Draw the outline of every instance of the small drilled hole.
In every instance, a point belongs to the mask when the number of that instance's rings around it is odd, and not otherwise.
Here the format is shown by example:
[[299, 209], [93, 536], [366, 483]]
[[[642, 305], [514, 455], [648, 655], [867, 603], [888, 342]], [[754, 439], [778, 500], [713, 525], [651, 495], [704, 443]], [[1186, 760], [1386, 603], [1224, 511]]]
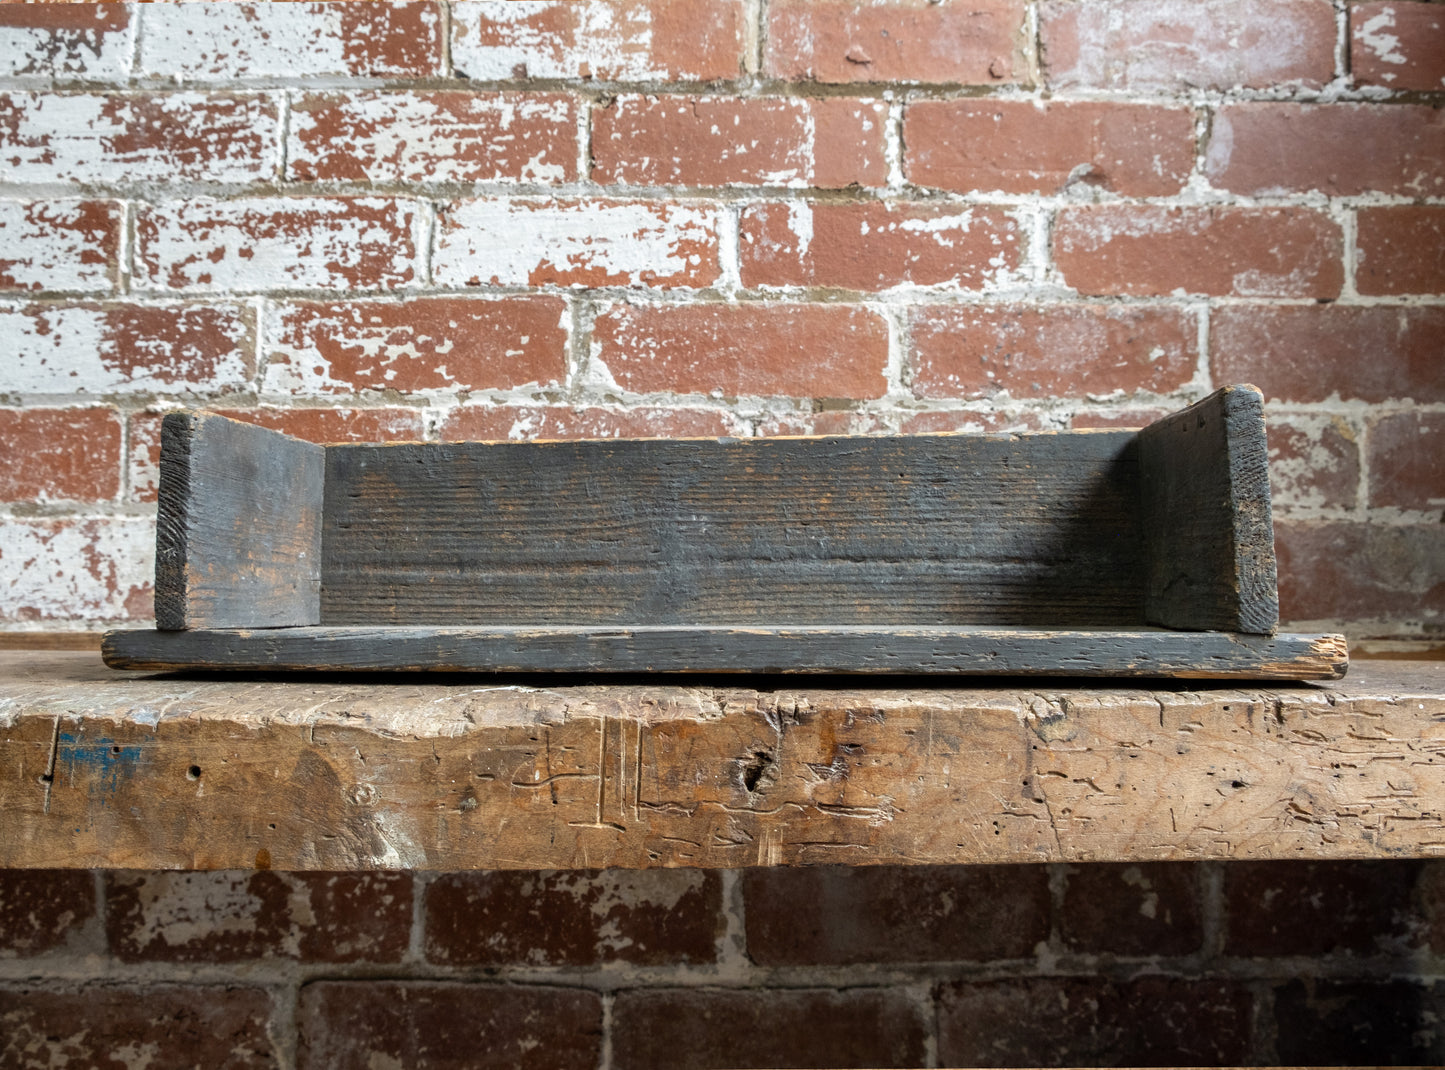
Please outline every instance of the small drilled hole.
[[200, 780], [202, 773], [201, 767], [197, 765], [191, 765], [187, 771], [187, 778], [193, 781]]

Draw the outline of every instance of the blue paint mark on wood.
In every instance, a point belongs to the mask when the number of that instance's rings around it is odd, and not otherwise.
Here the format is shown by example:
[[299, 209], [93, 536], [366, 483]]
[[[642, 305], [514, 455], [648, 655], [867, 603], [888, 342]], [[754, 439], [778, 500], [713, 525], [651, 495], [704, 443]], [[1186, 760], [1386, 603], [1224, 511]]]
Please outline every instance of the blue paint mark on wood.
[[[99, 787], [103, 796], [115, 793], [122, 779], [130, 779], [142, 758], [142, 748], [137, 745], [123, 746], [106, 737], [85, 740], [78, 734], [61, 732], [58, 737], [58, 759], [64, 763], [69, 783], [73, 784], [78, 774], [90, 782], [92, 794]], [[106, 805], [102, 796], [101, 806]]]

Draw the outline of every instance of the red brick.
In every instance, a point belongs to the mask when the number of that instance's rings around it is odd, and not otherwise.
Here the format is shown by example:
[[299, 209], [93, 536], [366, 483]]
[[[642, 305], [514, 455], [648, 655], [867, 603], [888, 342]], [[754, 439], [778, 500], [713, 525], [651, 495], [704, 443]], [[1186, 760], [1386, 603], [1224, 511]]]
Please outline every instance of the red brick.
[[1250, 103], [1225, 106], [1215, 111], [1204, 168], [1207, 179], [1217, 188], [1253, 195], [1318, 190], [1332, 196], [1349, 196], [1375, 191], [1410, 196], [1437, 196], [1445, 192], [1445, 113], [1425, 105], [1335, 103], [1324, 105], [1281, 103]]
[[57, 200], [53, 201], [0, 201], [0, 290], [33, 291], [47, 290], [76, 291], [113, 290], [116, 281], [121, 222], [118, 202]]
[[1404, 622], [1420, 622], [1428, 634], [1445, 630], [1445, 583], [1439, 563], [1445, 559], [1445, 526], [1438, 522], [1409, 525], [1391, 525], [1348, 522], [1310, 524], [1276, 520], [1275, 539], [1279, 566], [1281, 619], [1286, 622], [1335, 621], [1361, 622], [1352, 631], [1359, 637], [1392, 634]]
[[282, 1061], [268, 1033], [273, 1002], [265, 990], [257, 987], [209, 985], [131, 985], [104, 983], [60, 990], [28, 986], [10, 986], [0, 990], [0, 1065], [17, 1068], [72, 1067], [118, 1068], [123, 1066], [200, 1067], [228, 1070], [277, 1067]]
[[0, 410], [0, 501], [100, 501], [114, 498], [119, 490], [121, 427], [117, 413], [109, 408]]
[[0, 560], [5, 561], [5, 582], [0, 585], [0, 621], [97, 621], [145, 620], [153, 615], [152, 584], [155, 531], [153, 518], [134, 517], [39, 519], [13, 517], [0, 519]]
[[760, 437], [886, 434], [890, 431], [879, 413], [839, 409], [810, 412], [764, 415], [756, 424], [755, 434]]
[[1088, 4], [1061, 0], [1045, 0], [1040, 6], [1040, 32], [1046, 81], [1050, 87], [1146, 90], [1261, 88], [1277, 85], [1322, 86], [1334, 76], [1335, 18], [1330, 0], [1189, 0], [1092, 0]]
[[774, 202], [750, 206], [741, 214], [740, 229], [741, 280], [744, 286], [817, 286], [872, 291], [905, 284], [978, 288], [1019, 266], [1019, 225], [1001, 209], [925, 204], [864, 203], [840, 205]]
[[58, 80], [123, 81], [129, 76], [132, 34], [131, 17], [126, 4], [67, 5], [53, 4], [9, 4], [0, 6], [0, 76]]
[[594, 110], [592, 143], [593, 179], [601, 183], [708, 187], [765, 186], [840, 188], [849, 186], [882, 187], [888, 180], [883, 138], [887, 106], [881, 102], [840, 98], [792, 98], [654, 97], [626, 96]]
[[1306, 403], [1325, 401], [1335, 396], [1347, 401], [1381, 402], [1390, 399], [1413, 399], [1420, 402], [1445, 402], [1445, 309], [1436, 307], [1240, 306], [1218, 308], [1211, 315], [1212, 375], [1217, 383], [1255, 382], [1269, 399]]
[[890, 866], [753, 869], [743, 873], [748, 958], [759, 966], [831, 965], [950, 961], [980, 961], [1029, 957], [1050, 934], [1048, 870], [1042, 865], [1002, 865], [998, 866]]
[[757, 395], [806, 397], [875, 398], [885, 393], [884, 369], [887, 363], [888, 333], [886, 324], [876, 313], [856, 306], [746, 303], [657, 306], [614, 305], [598, 317], [593, 328], [593, 348], [620, 387], [631, 392], [719, 393], [726, 397]]
[[904, 993], [886, 989], [855, 987], [837, 991], [818, 989], [646, 989], [622, 991], [616, 996], [612, 1017], [614, 1065], [662, 1070], [720, 1067], [843, 1066], [900, 1067], [925, 1065], [925, 1038], [930, 1030], [924, 1009]]
[[977, 412], [965, 410], [936, 410], [910, 414], [901, 421], [900, 432], [905, 434], [964, 433], [1012, 433], [1037, 430], [1041, 427], [1040, 414], [1029, 412]]
[[419, 1070], [465, 1067], [517, 1070], [590, 1070], [600, 1064], [602, 1037], [602, 998], [594, 992], [556, 987], [380, 981], [368, 982], [320, 981], [303, 986], [298, 1007], [299, 1065], [304, 1070], [364, 1070], [393, 1066]]
[[12, 391], [44, 394], [202, 391], [216, 392], [248, 385], [252, 372], [250, 311], [238, 305], [46, 304], [0, 309], [0, 340], [6, 355], [6, 387]]
[[764, 72], [772, 77], [828, 83], [872, 82], [998, 84], [1016, 83], [1027, 79], [1028, 65], [1022, 53], [1026, 7], [1020, 0], [984, 0], [966, 5], [942, 5], [924, 0], [890, 0], [865, 6], [848, 0], [776, 0], [768, 5]]
[[411, 202], [381, 198], [295, 198], [247, 198], [233, 201], [193, 200], [141, 207], [136, 218], [136, 260], [141, 282], [150, 287], [217, 291], [298, 288], [395, 288], [416, 279], [414, 238], [416, 209]]
[[1407, 980], [1319, 980], [1293, 980], [1277, 986], [1272, 997], [1274, 1045], [1279, 1061], [1299, 1065], [1370, 1064], [1380, 1066], [1445, 1064], [1445, 1045], [1438, 1024], [1445, 1015], [1445, 984]]
[[1370, 424], [1368, 436], [1369, 505], [1415, 509], [1438, 509], [1445, 505], [1445, 415], [1434, 413], [1405, 413], [1378, 417]]
[[1445, 294], [1445, 206], [1393, 206], [1361, 209], [1357, 214], [1357, 253], [1356, 286], [1360, 293], [1372, 295], [1422, 294], [1429, 295]]
[[1198, 351], [1198, 330], [1194, 315], [1172, 308], [1073, 304], [1048, 306], [918, 306], [911, 312], [912, 390], [919, 397], [984, 397], [1003, 392], [1016, 397], [1076, 396], [1142, 392], [1169, 393], [1186, 385], [1194, 375]]
[[412, 878], [406, 873], [339, 874], [334, 873], [204, 872], [109, 873], [106, 877], [106, 928], [112, 954], [124, 962], [230, 962], [277, 957], [317, 963], [398, 962], [409, 945], [412, 909]]
[[1170, 414], [1172, 410], [1164, 408], [1145, 407], [1141, 408], [1109, 409], [1102, 410], [1086, 409], [1075, 412], [1071, 419], [1070, 426], [1074, 429], [1140, 429]]
[[1300, 508], [1353, 509], [1357, 503], [1361, 467], [1358, 437], [1353, 427], [1340, 415], [1313, 415], [1293, 414], [1286, 417], [1269, 416], [1267, 420], [1268, 454], [1272, 501], [1276, 509]]
[[599, 287], [606, 286], [702, 287], [713, 284], [719, 276], [719, 211], [717, 206], [656, 201], [488, 199], [457, 201], [443, 208], [438, 218], [433, 265], [434, 280], [445, 287], [486, 285]]
[[623, 0], [611, 3], [586, 0], [582, 2], [530, 5], [461, 2], [452, 5], [452, 63], [460, 75], [482, 81], [542, 79], [595, 79], [605, 81], [711, 81], [735, 79], [741, 71], [746, 17], [740, 0]]
[[441, 73], [441, 19], [438, 5], [429, 1], [360, 5], [320, 3], [294, 4], [240, 3], [139, 10], [142, 27], [139, 65], [142, 75], [170, 77], [189, 82], [326, 75], [422, 77]]
[[1224, 866], [1223, 894], [1226, 923], [1224, 954], [1242, 957], [1319, 956], [1337, 953], [1368, 954], [1400, 951], [1423, 938], [1424, 919], [1418, 915], [1412, 899], [1423, 863], [1415, 860], [1307, 862], [1231, 862]]
[[1351, 3], [1349, 11], [1350, 27], [1350, 70], [1357, 85], [1381, 85], [1397, 91], [1439, 91], [1445, 88], [1445, 12], [1438, 4], [1408, 0], [1386, 0], [1382, 2]]
[[1159, 106], [1092, 102], [1049, 102], [966, 99], [910, 103], [904, 115], [905, 175], [915, 184], [963, 192], [1058, 193], [1077, 183], [1131, 196], [1157, 196], [1177, 193], [1187, 181], [1194, 162], [1194, 120], [1191, 110]]
[[0, 93], [0, 152], [8, 182], [103, 184], [118, 182], [244, 182], [272, 178], [279, 121], [276, 101], [261, 95], [182, 92], [126, 94], [11, 93]]
[[641, 965], [709, 964], [715, 961], [722, 927], [720, 878], [715, 871], [681, 870], [631, 870], [456, 873], [440, 876], [426, 888], [425, 954], [430, 962], [443, 965], [509, 965], [585, 967], [617, 962]]
[[577, 178], [577, 105], [573, 98], [558, 94], [478, 94], [460, 91], [408, 92], [368, 92], [305, 94], [292, 107], [287, 155], [289, 177], [300, 180], [339, 180], [385, 182], [478, 182], [491, 181], [566, 182]]
[[553, 384], [563, 379], [568, 336], [566, 302], [553, 297], [521, 297], [496, 300], [444, 297], [397, 302], [359, 301], [342, 303], [300, 302], [282, 305], [275, 311], [266, 340], [265, 391], [301, 395], [331, 394], [370, 391], [473, 390], [510, 388], [532, 383]]
[[268, 428], [315, 443], [417, 441], [423, 436], [420, 410], [405, 408], [240, 408], [214, 407], [210, 410], [226, 417]]
[[1333, 298], [1343, 283], [1342, 239], [1339, 227], [1322, 213], [1297, 208], [1174, 208], [1122, 205], [1062, 210], [1053, 234], [1054, 260], [1069, 285], [1087, 294], [1168, 296], [1177, 292], [1218, 296]]
[[[416, 441], [423, 437], [421, 410], [405, 408], [234, 408], [211, 405], [209, 410], [231, 419], [259, 425], [311, 442], [365, 442]], [[130, 499], [136, 501], [156, 501], [162, 412], [144, 412], [131, 415], [129, 437]]]
[[1203, 934], [1199, 868], [1191, 863], [1098, 864], [1071, 866], [1068, 870], [1063, 902], [1058, 914], [1059, 936], [1066, 949], [1086, 954], [1143, 955], [1190, 955], [1201, 949]]
[[73, 939], [95, 912], [94, 880], [90, 872], [83, 870], [2, 870], [0, 874], [0, 959], [31, 956], [62, 948]]
[[1250, 1061], [1254, 1000], [1244, 983], [1147, 976], [1130, 981], [1113, 981], [1098, 977], [1048, 977], [960, 983], [944, 988], [939, 996], [939, 1065], [1087, 1066], [1092, 1065], [1153, 1066], [1239, 1065]]
[[712, 438], [737, 434], [736, 418], [721, 410], [643, 406], [619, 409], [589, 407], [496, 405], [492, 406], [462, 406], [451, 411], [441, 429], [441, 438], [446, 441], [562, 440], [627, 438]]

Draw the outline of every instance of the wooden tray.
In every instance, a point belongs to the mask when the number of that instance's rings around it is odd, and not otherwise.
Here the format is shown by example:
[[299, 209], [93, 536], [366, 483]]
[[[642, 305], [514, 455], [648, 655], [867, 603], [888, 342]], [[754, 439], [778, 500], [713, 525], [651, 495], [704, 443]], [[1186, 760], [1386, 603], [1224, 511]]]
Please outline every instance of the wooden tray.
[[106, 663], [118, 668], [668, 672], [828, 672], [1314, 678], [1342, 676], [1348, 661], [1342, 636], [1274, 634], [1278, 613], [1262, 400], [1253, 387], [1231, 387], [1143, 430], [996, 435], [318, 446], [206, 413], [171, 413], [163, 422], [156, 574], [156, 631], [110, 632], [103, 645]]

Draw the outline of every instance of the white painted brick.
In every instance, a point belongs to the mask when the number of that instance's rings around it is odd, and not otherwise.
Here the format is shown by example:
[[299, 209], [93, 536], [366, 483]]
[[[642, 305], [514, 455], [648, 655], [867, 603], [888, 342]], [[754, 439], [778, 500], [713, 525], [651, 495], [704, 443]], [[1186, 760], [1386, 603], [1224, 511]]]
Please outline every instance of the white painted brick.
[[192, 92], [121, 94], [14, 92], [0, 94], [0, 181], [20, 183], [132, 183], [178, 181], [240, 182], [271, 177], [280, 121], [275, 103], [263, 95], [211, 95]]
[[141, 74], [198, 82], [337, 75], [434, 74], [434, 69], [419, 70], [402, 55], [418, 44], [395, 39], [414, 27], [432, 33], [439, 32], [437, 10], [429, 4], [265, 3], [142, 4], [140, 11], [142, 26], [139, 66]]
[[101, 621], [150, 616], [154, 554], [155, 524], [151, 518], [121, 517], [100, 519], [62, 520], [0, 519], [0, 622], [65, 620]]
[[0, 11], [0, 77], [25, 79], [39, 83], [51, 80], [123, 81], [129, 76], [135, 26], [128, 4], [42, 5], [17, 4]]
[[598, 201], [545, 201], [496, 199], [459, 202], [446, 209], [439, 220], [437, 242], [433, 257], [433, 276], [438, 285], [535, 285], [548, 283], [577, 286], [622, 285], [705, 286], [718, 276], [717, 248], [720, 213], [716, 208], [673, 203]]
[[199, 199], [142, 209], [136, 221], [136, 286], [211, 292], [300, 288], [392, 288], [415, 281], [416, 207], [410, 202], [379, 198], [302, 198], [223, 200]]
[[523, 69], [527, 78], [568, 78], [590, 77], [612, 80], [666, 79], [669, 72], [654, 61], [652, 54], [652, 13], [648, 5], [585, 0], [562, 2], [527, 2], [523, 0], [472, 0], [453, 4], [453, 64], [458, 73], [477, 80], [507, 80]]
[[239, 306], [37, 305], [0, 309], [0, 353], [4, 353], [3, 391], [39, 394], [218, 391], [241, 388], [249, 382], [249, 364], [242, 345], [248, 332]]
[[120, 206], [114, 202], [67, 200], [29, 201], [0, 200], [0, 287], [26, 290], [105, 291], [113, 286], [120, 225]]
[[707, 81], [735, 78], [739, 73], [745, 21], [741, 5], [734, 0], [568, 0], [564, 2], [514, 2], [510, 0], [475, 0], [452, 4], [452, 61], [457, 74], [480, 81], [551, 78], [615, 81]]

